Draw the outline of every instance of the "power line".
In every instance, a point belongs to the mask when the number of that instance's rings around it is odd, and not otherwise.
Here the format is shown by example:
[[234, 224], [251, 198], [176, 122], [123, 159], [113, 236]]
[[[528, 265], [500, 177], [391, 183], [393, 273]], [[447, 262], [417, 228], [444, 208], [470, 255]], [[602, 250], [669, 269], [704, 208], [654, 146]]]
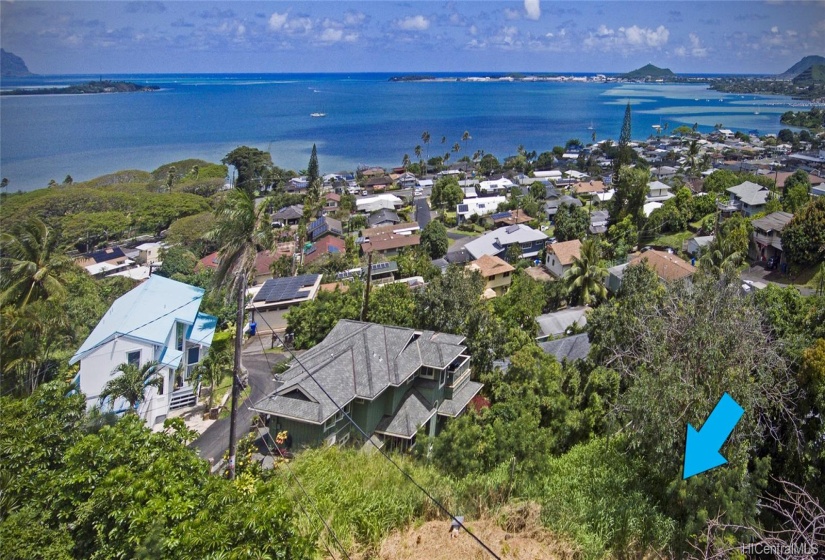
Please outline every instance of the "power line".
[[297, 357], [292, 350], [288, 348], [283, 340], [274, 330], [263, 315], [263, 314], [258, 315], [263, 319], [275, 337], [277, 337], [281, 343], [291, 356], [293, 360], [297, 363], [324, 394], [358, 431], [364, 438], [374, 446], [376, 450], [435, 504], [440, 509], [450, 517], [454, 523], [464, 530], [482, 547], [495, 559], [500, 560], [500, 558], [491, 548], [472, 532], [445, 506], [431, 494], [408, 473], [389, 456], [354, 420], [347, 411], [342, 408], [323, 386], [319, 383], [312, 373], [303, 364]]

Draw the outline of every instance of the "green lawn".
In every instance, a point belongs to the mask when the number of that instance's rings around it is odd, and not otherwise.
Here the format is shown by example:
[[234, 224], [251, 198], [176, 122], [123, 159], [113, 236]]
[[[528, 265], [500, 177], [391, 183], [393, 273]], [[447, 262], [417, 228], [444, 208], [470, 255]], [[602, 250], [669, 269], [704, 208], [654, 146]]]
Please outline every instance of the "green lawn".
[[693, 233], [689, 231], [682, 232], [659, 236], [648, 242], [647, 245], [670, 247], [677, 251], [681, 251], [683, 242], [693, 237]]

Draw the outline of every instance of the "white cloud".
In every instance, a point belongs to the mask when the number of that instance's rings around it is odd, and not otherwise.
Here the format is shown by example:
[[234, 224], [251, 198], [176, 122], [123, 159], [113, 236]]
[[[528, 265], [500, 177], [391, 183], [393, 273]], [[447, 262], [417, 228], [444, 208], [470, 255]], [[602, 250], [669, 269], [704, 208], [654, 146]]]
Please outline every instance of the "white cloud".
[[519, 11], [515, 10], [516, 9], [505, 8], [504, 10], [504, 14], [505, 18], [509, 20], [513, 20], [520, 19], [521, 15]]
[[524, 7], [526, 14], [527, 19], [536, 20], [540, 19], [541, 13], [540, 0], [524, 0]]
[[650, 28], [643, 28], [636, 25], [629, 27], [620, 27], [614, 30], [602, 24], [594, 32], [590, 32], [588, 36], [584, 39], [583, 44], [586, 48], [604, 50], [618, 49], [625, 52], [643, 50], [654, 48], [660, 48], [668, 43], [670, 32], [663, 24], [654, 29]]
[[330, 43], [334, 43], [339, 41], [343, 38], [344, 34], [343, 30], [331, 28], [326, 28], [321, 34], [319, 38], [320, 42]]
[[629, 28], [619, 28], [619, 32], [624, 32], [627, 42], [633, 46], [639, 46], [644, 45], [652, 47], [660, 47], [667, 43], [669, 36], [669, 31], [664, 26], [660, 25], [657, 29], [641, 28], [635, 25]]
[[430, 25], [430, 21], [423, 15], [415, 15], [417, 16], [412, 16], [396, 21], [394, 25], [400, 29], [408, 31], [424, 31], [428, 29]]
[[676, 55], [682, 57], [691, 56], [697, 58], [703, 58], [708, 55], [709, 49], [701, 44], [701, 40], [696, 34], [690, 33], [688, 37], [689, 39], [689, 46], [681, 46], [675, 49], [674, 51]]
[[771, 28], [771, 32], [775, 34], [780, 32], [778, 26], [774, 26]]
[[271, 15], [269, 19], [268, 24], [270, 30], [277, 31], [283, 28], [287, 21], [288, 13], [280, 14], [276, 12]]
[[366, 14], [359, 12], [346, 12], [344, 19], [344, 24], [348, 26], [358, 26], [366, 22]]
[[478, 32], [478, 30], [476, 26], [475, 25], [471, 25], [469, 29], [470, 34], [472, 35], [476, 35]]

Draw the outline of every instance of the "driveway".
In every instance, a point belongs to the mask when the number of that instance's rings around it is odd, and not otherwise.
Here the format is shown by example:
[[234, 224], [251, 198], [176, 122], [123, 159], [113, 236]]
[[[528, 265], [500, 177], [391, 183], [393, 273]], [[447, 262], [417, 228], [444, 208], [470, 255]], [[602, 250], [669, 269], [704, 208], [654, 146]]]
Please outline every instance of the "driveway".
[[[250, 395], [239, 406], [236, 420], [235, 431], [236, 441], [245, 436], [249, 431], [254, 413], [248, 408], [275, 389], [275, 382], [271, 367], [287, 358], [282, 354], [264, 354], [261, 342], [264, 348], [269, 348], [269, 336], [266, 337], [256, 337], [247, 342], [242, 354], [242, 365], [247, 370]], [[228, 448], [230, 418], [226, 417], [215, 421], [200, 437], [190, 444], [190, 447], [197, 450], [201, 458], [211, 461], [213, 465], [219, 462]]]
[[793, 285], [790, 278], [785, 274], [778, 270], [767, 270], [763, 264], [758, 263], [751, 266], [740, 274], [741, 279], [746, 280], [774, 284], [781, 287], [795, 287], [803, 296], [809, 296], [814, 294], [816, 290], [803, 286]]

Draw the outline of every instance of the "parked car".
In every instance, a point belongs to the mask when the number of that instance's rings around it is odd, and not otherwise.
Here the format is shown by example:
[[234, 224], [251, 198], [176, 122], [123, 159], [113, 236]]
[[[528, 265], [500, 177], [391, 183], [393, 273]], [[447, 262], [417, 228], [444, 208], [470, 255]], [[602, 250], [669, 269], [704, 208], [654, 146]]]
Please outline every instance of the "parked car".
[[779, 263], [779, 257], [777, 256], [771, 256], [767, 262], [766, 268], [770, 270], [774, 270], [778, 267]]
[[368, 194], [369, 194], [367, 190], [362, 190], [361, 193], [362, 196], [368, 196]]

